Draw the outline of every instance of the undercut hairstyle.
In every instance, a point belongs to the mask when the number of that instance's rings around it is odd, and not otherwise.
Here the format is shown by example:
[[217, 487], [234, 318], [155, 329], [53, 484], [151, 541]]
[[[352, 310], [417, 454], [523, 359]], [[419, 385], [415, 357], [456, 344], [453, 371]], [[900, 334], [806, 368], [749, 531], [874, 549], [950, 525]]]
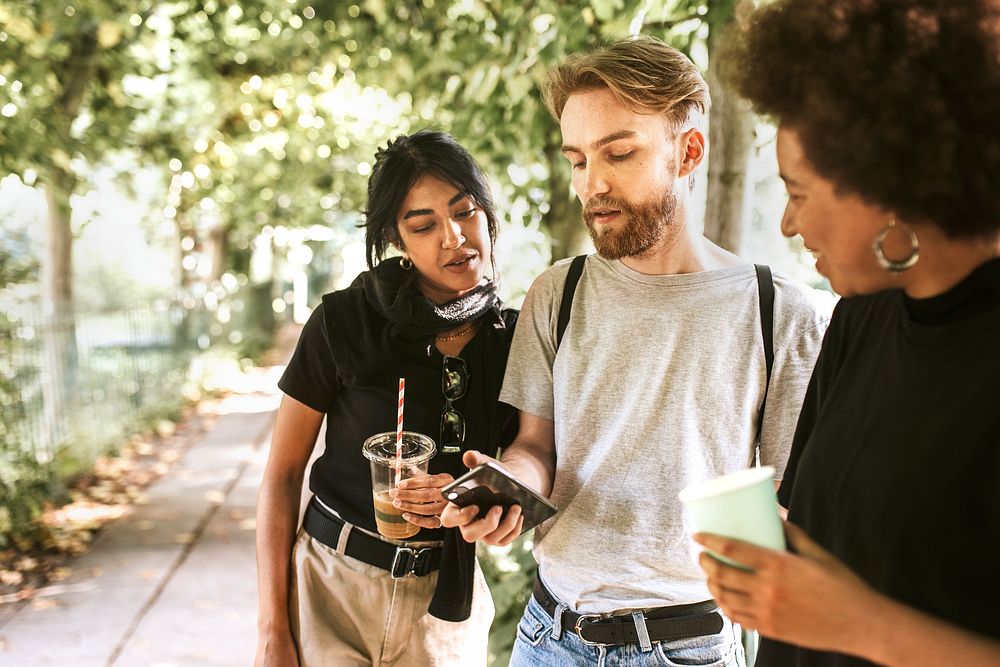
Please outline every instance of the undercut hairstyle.
[[722, 42], [723, 75], [761, 112], [796, 132], [812, 168], [842, 191], [848, 191], [907, 220], [936, 224], [951, 238], [980, 239], [1000, 232], [1000, 0], [776, 0], [740, 16], [739, 26]]
[[[491, 245], [495, 244], [498, 228], [494, 205], [488, 184], [475, 160], [452, 136], [444, 132], [432, 130], [422, 130], [410, 135], [400, 135], [376, 152], [374, 166], [368, 181], [368, 199], [365, 214], [366, 259], [370, 269], [383, 259], [389, 245], [401, 243], [396, 220], [407, 194], [422, 176], [433, 176], [454, 186], [459, 192], [470, 197], [486, 215]], [[495, 266], [491, 253], [491, 264]]]
[[687, 122], [708, 112], [711, 104], [708, 86], [697, 67], [685, 54], [657, 39], [647, 36], [638, 36], [608, 44], [590, 52], [569, 55], [562, 63], [550, 69], [543, 85], [543, 99], [551, 115], [559, 122], [568, 97], [575, 93], [607, 87], [621, 103], [635, 113], [652, 114], [663, 114], [674, 131], [678, 130]]

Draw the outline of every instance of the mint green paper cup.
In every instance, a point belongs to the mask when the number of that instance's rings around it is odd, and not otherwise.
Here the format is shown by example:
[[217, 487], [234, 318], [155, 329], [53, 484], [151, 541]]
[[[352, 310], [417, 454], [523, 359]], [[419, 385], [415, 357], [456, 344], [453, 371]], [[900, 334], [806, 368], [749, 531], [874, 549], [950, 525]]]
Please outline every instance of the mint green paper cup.
[[[679, 498], [692, 517], [699, 532], [710, 533], [748, 542], [771, 549], [784, 550], [786, 545], [774, 487], [775, 468], [768, 466], [740, 471], [690, 485], [679, 492]], [[744, 565], [709, 551], [712, 556], [728, 564], [745, 569]]]

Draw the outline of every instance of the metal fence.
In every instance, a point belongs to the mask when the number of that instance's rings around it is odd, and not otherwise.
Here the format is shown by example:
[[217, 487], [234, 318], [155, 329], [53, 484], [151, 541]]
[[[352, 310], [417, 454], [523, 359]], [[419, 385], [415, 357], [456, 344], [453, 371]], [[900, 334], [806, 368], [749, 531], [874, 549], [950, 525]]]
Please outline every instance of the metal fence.
[[0, 315], [0, 445], [32, 453], [39, 462], [50, 462], [59, 450], [68, 449], [77, 460], [92, 460], [110, 442], [132, 432], [152, 411], [180, 403], [180, 392], [194, 345], [176, 334], [188, 315], [182, 306], [160, 301], [114, 312], [82, 313], [71, 319], [46, 318], [33, 311]]
[[73, 318], [53, 319], [30, 307], [0, 312], [0, 454], [30, 454], [40, 463], [54, 462], [58, 456], [83, 466], [147, 424], [151, 416], [178, 409], [192, 357], [219, 343], [240, 344], [245, 351], [259, 351], [271, 343], [275, 324], [271, 284], [252, 285], [230, 276], [211, 285], [197, 284], [175, 298], [140, 303], [116, 311], [77, 313]]

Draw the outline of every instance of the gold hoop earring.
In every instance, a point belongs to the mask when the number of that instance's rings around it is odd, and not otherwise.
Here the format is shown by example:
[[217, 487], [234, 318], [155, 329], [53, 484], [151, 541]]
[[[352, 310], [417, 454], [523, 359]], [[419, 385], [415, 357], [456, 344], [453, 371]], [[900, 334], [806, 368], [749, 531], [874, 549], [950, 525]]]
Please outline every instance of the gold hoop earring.
[[[882, 268], [892, 273], [900, 273], [910, 268], [916, 264], [919, 258], [919, 241], [914, 231], [904, 224], [898, 225], [894, 218], [878, 233], [873, 242], [872, 247], [877, 261]], [[906, 258], [899, 260], [891, 260], [884, 254], [883, 243], [888, 234], [896, 228], [906, 233], [910, 241], [910, 253]]]
[[413, 267], [412, 261], [408, 257], [404, 256], [400, 260], [400, 267], [405, 271], [410, 271]]

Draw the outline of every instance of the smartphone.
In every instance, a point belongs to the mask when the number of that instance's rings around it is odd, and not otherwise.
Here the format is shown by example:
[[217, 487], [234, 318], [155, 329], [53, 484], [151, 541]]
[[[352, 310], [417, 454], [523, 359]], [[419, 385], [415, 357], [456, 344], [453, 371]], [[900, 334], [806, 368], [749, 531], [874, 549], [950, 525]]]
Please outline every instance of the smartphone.
[[513, 477], [494, 462], [487, 462], [476, 467], [441, 489], [443, 497], [461, 507], [475, 505], [480, 508], [476, 518], [483, 518], [493, 506], [498, 505], [504, 508], [504, 515], [511, 506], [520, 505], [524, 519], [521, 533], [556, 515], [559, 510], [546, 499]]

